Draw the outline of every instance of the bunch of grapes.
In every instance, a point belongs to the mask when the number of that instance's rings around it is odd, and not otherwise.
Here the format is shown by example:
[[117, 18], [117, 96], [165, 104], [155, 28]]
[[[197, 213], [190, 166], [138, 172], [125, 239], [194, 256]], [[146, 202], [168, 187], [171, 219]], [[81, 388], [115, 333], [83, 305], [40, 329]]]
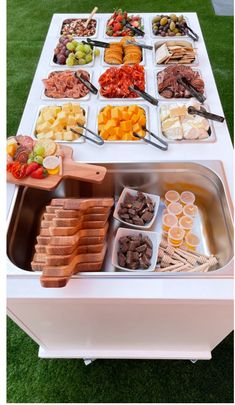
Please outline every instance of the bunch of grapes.
[[[61, 64], [69, 66], [80, 65], [84, 65], [89, 63], [93, 60], [93, 47], [88, 44], [84, 44], [75, 40], [70, 36], [62, 36], [60, 39], [54, 52], [55, 54], [54, 59], [55, 63]], [[99, 50], [94, 50], [94, 54], [97, 55], [99, 54]]]

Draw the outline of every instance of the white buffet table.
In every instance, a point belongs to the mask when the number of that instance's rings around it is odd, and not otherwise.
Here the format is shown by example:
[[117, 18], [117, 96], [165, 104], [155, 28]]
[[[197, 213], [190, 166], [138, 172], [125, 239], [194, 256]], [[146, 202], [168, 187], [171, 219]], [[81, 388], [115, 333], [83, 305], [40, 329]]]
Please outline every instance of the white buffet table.
[[[9, 261], [7, 270], [8, 304], [8, 315], [40, 346], [39, 357], [95, 358], [133, 358], [210, 359], [213, 348], [233, 329], [233, 279], [229, 276], [206, 279], [150, 278], [140, 279], [133, 277], [122, 279], [114, 277], [106, 278], [86, 277], [75, 276], [65, 289], [44, 289], [40, 286], [38, 273], [30, 273], [19, 269]], [[217, 160], [222, 162], [231, 195], [227, 195], [229, 200], [233, 192], [233, 150], [226, 122], [220, 123], [214, 122], [215, 142], [170, 144], [166, 153], [146, 145], [116, 145], [106, 144], [101, 148], [86, 142], [74, 146], [74, 159], [85, 162], [134, 162], [191, 161]], [[23, 134], [33, 134], [33, 126], [40, 106], [54, 103], [42, 99], [43, 87], [41, 80], [54, 68], [49, 64], [58, 38], [59, 28], [65, 18], [87, 16], [82, 14], [54, 14], [48, 33], [18, 131]], [[200, 39], [196, 44], [199, 60], [199, 68], [205, 83], [207, 99], [206, 103], [214, 113], [224, 116], [196, 13], [182, 13], [187, 17], [193, 30], [198, 33]], [[92, 94], [89, 100], [80, 104], [89, 105], [89, 128], [96, 130], [95, 119], [98, 108], [106, 103]], [[145, 51], [147, 78], [147, 91], [155, 97], [153, 74], [150, 63], [153, 57], [151, 52]], [[148, 37], [145, 43], [152, 44], [156, 41], [151, 35], [149, 22], [158, 13], [143, 13], [145, 30]], [[150, 128], [153, 132], [158, 133], [157, 108], [148, 104], [150, 115]], [[17, 187], [7, 184], [9, 221], [14, 200], [17, 194]], [[109, 14], [97, 14], [98, 23], [98, 39], [104, 40], [104, 26]], [[101, 57], [97, 57], [93, 69], [93, 82], [96, 86], [101, 71], [105, 69], [101, 62]]]

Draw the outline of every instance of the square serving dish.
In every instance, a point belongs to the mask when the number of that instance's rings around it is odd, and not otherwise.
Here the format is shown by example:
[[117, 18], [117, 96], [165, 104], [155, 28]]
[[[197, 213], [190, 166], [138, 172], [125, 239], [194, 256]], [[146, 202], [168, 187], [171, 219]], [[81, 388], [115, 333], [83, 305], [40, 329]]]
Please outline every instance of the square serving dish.
[[[160, 38], [159, 39], [165, 38], [164, 39], [170, 38], [169, 39], [175, 38], [175, 36], [173, 37], [169, 36], [163, 37], [160, 35], [154, 35], [153, 32], [152, 25], [153, 19], [158, 15], [157, 13], [151, 18], [149, 18], [149, 26], [150, 34], [152, 38], [156, 39]], [[190, 24], [188, 19], [189, 18], [185, 17], [182, 13], [183, 16], [188, 26], [189, 25], [190, 27]], [[186, 38], [190, 37], [186, 34], [187, 35], [182, 35], [178, 38]], [[177, 13], [177, 16], [182, 15]], [[168, 14], [163, 14], [166, 15]]]
[[[121, 63], [123, 64], [110, 64], [104, 61], [105, 49], [107, 48], [102, 48], [101, 51], [101, 62], [104, 67], [119, 67], [125, 64]], [[141, 48], [142, 52], [142, 59], [140, 63], [140, 65], [145, 65], [146, 63], [146, 50]], [[118, 37], [117, 36], [116, 41], [115, 39], [111, 39], [111, 40], [105, 42], [113, 43], [117, 43], [121, 41], [121, 37]], [[143, 44], [146, 42], [140, 39], [141, 40], [136, 41]], [[120, 40], [118, 39], [120, 38]]]
[[153, 63], [155, 66], [160, 68], [170, 66], [173, 64], [171, 63], [157, 63], [156, 60], [156, 52], [158, 48], [164, 44], [169, 45], [176, 45], [176, 47], [178, 42], [180, 45], [184, 43], [188, 45], [190, 47], [195, 51], [195, 60], [191, 63], [184, 63], [184, 65], [189, 66], [198, 66], [199, 62], [198, 56], [194, 41], [184, 36], [182, 38], [180, 37], [167, 37], [160, 39], [161, 38], [156, 39], [156, 42], [154, 42], [153, 47], [153, 54], [152, 52], [153, 58]]
[[[145, 111], [146, 121], [146, 128], [149, 128], [149, 123], [150, 125], [149, 118], [149, 108], [147, 105], [133, 102], [134, 103], [129, 103], [129, 102], [124, 104], [119, 102], [120, 103], [111, 101], [115, 99], [110, 99], [110, 103], [106, 105], [101, 106], [100, 104], [97, 111], [96, 120], [96, 124], [95, 131], [97, 134], [99, 133], [98, 128], [98, 114], [108, 105], [110, 105], [114, 107], [118, 106], [122, 107], [128, 105], [128, 107], [134, 104], [139, 105], [137, 106], [141, 108]], [[133, 146], [135, 144], [137, 145], [141, 143], [143, 145], [148, 145], [147, 143], [141, 140], [133, 141], [117, 140], [119, 141], [111, 140], [104, 140], [105, 143], [116, 144], [130, 144], [130, 142]], [[149, 139], [149, 134], [146, 132], [145, 138]], [[136, 100], [130, 99], [134, 102]], [[127, 99], [122, 99], [125, 100]]]
[[[158, 82], [157, 78], [158, 74], [168, 67], [170, 66], [168, 65], [163, 69], [155, 69], [153, 70], [154, 76], [154, 85], [156, 98], [163, 101], [172, 102], [172, 101], [175, 102], [180, 100], [181, 101], [186, 101], [191, 99], [196, 100], [194, 97], [190, 97], [186, 98], [185, 97], [179, 98], [174, 97], [170, 98], [163, 97], [159, 92], [158, 89]], [[204, 91], [203, 95], [206, 97], [206, 83], [203, 78], [201, 71], [197, 68], [192, 67], [192, 70], [196, 72], [198, 72], [199, 76], [204, 82]], [[189, 65], [186, 66], [190, 67]], [[162, 68], [162, 65], [161, 66]]]
[[[48, 104], [45, 104], [40, 106], [37, 111], [35, 120], [34, 121], [31, 133], [33, 138], [37, 140], [38, 140], [37, 135], [36, 137], [35, 131], [37, 120], [40, 115], [42, 109], [45, 107], [55, 106], [55, 104], [56, 103], [52, 103]], [[70, 144], [79, 143], [84, 143], [85, 139], [81, 136], [77, 139], [72, 141], [62, 140], [53, 140], [59, 143], [66, 143]], [[88, 106], [81, 105], [81, 103], [77, 103], [73, 102], [72, 104], [79, 104], [83, 111], [83, 113], [85, 117], [85, 127], [88, 119]], [[72, 103], [68, 101], [66, 102], [58, 102], [60, 103], [56, 104], [57, 106], [61, 106], [68, 103]], [[86, 131], [83, 133], [86, 134]]]
[[[105, 21], [103, 34], [104, 38], [108, 39], [112, 39], [114, 38], [118, 39], [119, 37], [121, 40], [122, 36], [116, 37], [110, 36], [106, 34], [106, 31], [107, 23], [111, 16]], [[147, 34], [145, 30], [144, 18], [142, 15], [142, 18], [139, 14], [137, 15], [141, 17], [141, 25], [143, 26], [142, 28], [145, 33], [145, 35], [144, 36], [138, 35], [134, 35], [134, 37], [139, 39], [143, 39]], [[133, 15], [132, 13], [131, 15]]]
[[[169, 104], [176, 106], [184, 104], [189, 104], [189, 98], [187, 102], [186, 99], [179, 99], [176, 102], [174, 98], [174, 100], [171, 104], [169, 101], [160, 101], [158, 110], [157, 114], [158, 124], [158, 133], [161, 135], [159, 136], [168, 142], [168, 143], [183, 144], [187, 143], [189, 144], [208, 143], [212, 143], [216, 142], [216, 136], [213, 121], [209, 120], [206, 120], [209, 122], [211, 133], [208, 138], [202, 139], [188, 140], [190, 139], [175, 140], [167, 138], [163, 133], [162, 130], [161, 115], [160, 117], [161, 112], [161, 108], [165, 106], [169, 107]], [[209, 112], [211, 111], [210, 110], [208, 106], [204, 104], [203, 107]], [[195, 101], [194, 97], [193, 99], [192, 97], [192, 101]]]
[[[121, 271], [130, 272], [134, 273], [137, 272], [152, 272], [155, 270], [157, 261], [158, 254], [158, 250], [161, 239], [161, 235], [157, 232], [143, 231], [127, 228], [118, 228], [115, 238], [113, 247], [112, 260], [112, 264], [113, 266]], [[121, 267], [118, 263], [118, 261], [119, 239], [124, 236], [136, 236], [140, 234], [141, 234], [149, 237], [152, 243], [153, 247], [151, 260], [151, 264], [149, 268], [145, 270], [140, 268], [135, 270], [129, 269], [125, 267]]]
[[[62, 101], [86, 101], [90, 99], [90, 95], [92, 94], [88, 91], [88, 95], [87, 93], [85, 96], [78, 98], [73, 98], [69, 97], [65, 98], [57, 98], [47, 97], [45, 94], [45, 87], [43, 83], [43, 89], [41, 97], [42, 100], [55, 101], [57, 100]], [[80, 69], [80, 66], [76, 66], [76, 71], [78, 70], [82, 70], [87, 72], [89, 75], [89, 81], [92, 82], [93, 76], [93, 72], [84, 68], [83, 70], [82, 66]], [[48, 79], [50, 74], [53, 73], [68, 72], [68, 70], [66, 69], [62, 69], [60, 70], [50, 70], [47, 75], [48, 76], [43, 79]], [[70, 70], [74, 73], [75, 73], [75, 70]]]
[[[93, 35], [82, 35], [72, 34], [74, 38], [96, 38], [97, 36], [98, 31], [99, 27], [99, 20], [95, 18], [92, 18], [93, 21], [96, 21], [96, 25], [95, 32]], [[62, 29], [65, 21], [68, 20], [75, 20], [82, 19], [84, 22], [87, 21], [88, 15], [87, 18], [80, 18], [74, 17], [76, 18], [70, 18], [63, 20], [63, 21], [59, 29], [58, 33], [58, 37], [59, 37], [64, 34], [62, 34]]]
[[113, 215], [115, 219], [122, 223], [131, 228], [145, 230], [151, 228], [156, 219], [159, 206], [160, 202], [160, 197], [157, 195], [146, 193], [144, 192], [143, 194], [148, 197], [153, 201], [154, 205], [154, 215], [151, 221], [142, 226], [140, 225], [131, 224], [127, 222], [120, 218], [118, 212], [121, 207], [121, 203], [123, 203], [125, 199], [127, 194], [129, 194], [132, 196], [136, 196], [139, 190], [136, 190], [131, 188], [125, 187], [122, 192], [119, 198], [115, 208], [114, 213]]
[[[57, 37], [55, 44], [53, 48], [53, 53], [50, 61], [49, 62], [50, 66], [51, 66], [54, 68], [62, 68], [67, 70], [67, 69], [71, 70], [75, 70], [79, 68], [86, 68], [93, 67], [95, 62], [95, 58], [96, 58], [95, 54], [93, 52], [93, 57], [92, 61], [83, 65], [78, 65], [68, 66], [65, 64], [60, 64], [55, 62], [55, 55], [54, 50], [56, 49], [58, 42], [59, 44], [59, 40]], [[82, 42], [82, 38], [74, 38], [74, 40], [78, 42]], [[94, 48], [95, 50], [95, 47]]]

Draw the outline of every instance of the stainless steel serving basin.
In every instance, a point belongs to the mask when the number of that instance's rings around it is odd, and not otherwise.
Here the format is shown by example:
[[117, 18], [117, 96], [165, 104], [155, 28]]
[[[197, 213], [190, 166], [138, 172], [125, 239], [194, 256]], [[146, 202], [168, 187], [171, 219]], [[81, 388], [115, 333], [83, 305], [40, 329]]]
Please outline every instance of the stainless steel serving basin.
[[[53, 191], [49, 191], [19, 187], [9, 223], [7, 246], [8, 257], [13, 264], [23, 271], [31, 271], [30, 263], [34, 252], [34, 247], [39, 230], [40, 219], [45, 206], [53, 197], [109, 197], [114, 196], [116, 201], [124, 186], [132, 187], [149, 193], [163, 196], [166, 191], [174, 188], [179, 191], [190, 190], [196, 194], [196, 203], [199, 208], [198, 228], [202, 242], [203, 251], [208, 254], [215, 254], [219, 260], [219, 265], [215, 270], [205, 273], [207, 277], [231, 273], [231, 262], [233, 255], [233, 226], [231, 214], [232, 210], [228, 189], [221, 162], [214, 161], [212, 165], [209, 161], [202, 164], [185, 162], [133, 163], [105, 164], [107, 174], [102, 184], [91, 184], [69, 179], [65, 180]], [[111, 264], [112, 247], [115, 225], [113, 220], [110, 228], [108, 250], [103, 267], [103, 272], [93, 274], [97, 276], [110, 276], [114, 271]], [[129, 273], [114, 272], [116, 277], [130, 277]], [[159, 277], [160, 273], [149, 273], [144, 276]], [[83, 273], [84, 276], [91, 277], [93, 273]]]

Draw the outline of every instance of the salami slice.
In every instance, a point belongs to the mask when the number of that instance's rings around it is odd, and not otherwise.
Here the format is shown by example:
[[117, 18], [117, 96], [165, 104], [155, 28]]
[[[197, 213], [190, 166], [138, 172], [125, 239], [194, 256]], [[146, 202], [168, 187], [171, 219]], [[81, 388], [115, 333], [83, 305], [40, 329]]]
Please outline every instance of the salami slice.
[[24, 146], [22, 145], [20, 145], [17, 149], [14, 156], [14, 160], [18, 161], [16, 160], [18, 160], [18, 155], [22, 152], [26, 153], [27, 155], [28, 156], [31, 151], [32, 150], [30, 150]]
[[22, 151], [20, 152], [15, 160], [19, 162], [20, 163], [24, 164], [27, 163], [29, 154], [31, 152], [24, 150], [26, 151]]
[[25, 135], [17, 135], [16, 138], [17, 142], [21, 145], [26, 147], [28, 149], [32, 150], [33, 148], [34, 143], [33, 139], [29, 136]]

